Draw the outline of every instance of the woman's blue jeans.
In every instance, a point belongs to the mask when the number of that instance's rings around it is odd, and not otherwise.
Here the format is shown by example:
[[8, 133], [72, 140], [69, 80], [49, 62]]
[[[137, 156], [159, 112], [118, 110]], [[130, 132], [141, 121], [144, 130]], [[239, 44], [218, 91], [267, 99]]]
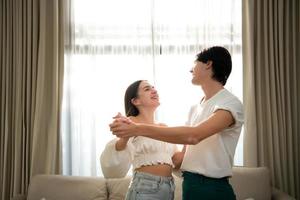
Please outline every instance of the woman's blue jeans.
[[140, 172], [134, 172], [132, 181], [131, 182], [128, 191], [126, 195], [126, 200], [173, 200], [174, 196], [175, 186], [173, 177], [168, 177], [156, 176], [151, 174]]

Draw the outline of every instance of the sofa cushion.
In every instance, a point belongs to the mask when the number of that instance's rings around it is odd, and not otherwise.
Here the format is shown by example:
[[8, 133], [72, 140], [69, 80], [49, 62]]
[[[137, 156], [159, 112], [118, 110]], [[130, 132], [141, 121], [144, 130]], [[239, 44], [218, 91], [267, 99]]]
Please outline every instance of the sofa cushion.
[[114, 178], [106, 179], [106, 183], [108, 194], [108, 199], [111, 200], [124, 200], [131, 180], [131, 177], [128, 177], [124, 178]]
[[103, 200], [107, 199], [107, 191], [105, 182], [105, 178], [87, 177], [66, 176], [58, 175], [37, 175], [32, 178], [29, 188], [28, 193], [27, 200], [39, 200], [43, 199], [48, 200]]
[[271, 184], [269, 172], [267, 168], [263, 167], [254, 168], [240, 167], [233, 167], [233, 175], [231, 179], [230, 177], [230, 183], [231, 183], [236, 195], [238, 200], [243, 200], [248, 198], [251, 199], [260, 200], [264, 200], [271, 199]]

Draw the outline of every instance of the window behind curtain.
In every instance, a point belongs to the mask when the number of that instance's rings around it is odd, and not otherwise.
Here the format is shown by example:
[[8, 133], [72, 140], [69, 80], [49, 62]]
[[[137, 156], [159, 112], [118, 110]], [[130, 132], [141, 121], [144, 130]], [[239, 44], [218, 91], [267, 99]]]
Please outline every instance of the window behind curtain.
[[[199, 102], [202, 95], [200, 88], [192, 85], [190, 70], [194, 64], [195, 56], [202, 48], [218, 45], [224, 46], [231, 52], [233, 60], [233, 70], [226, 87], [242, 100], [242, 69], [241, 46], [241, 1], [227, 0], [163, 0], [159, 1], [151, 0], [72, 0], [72, 6], [71, 42], [66, 45], [65, 81], [62, 119], [63, 153], [63, 168], [64, 174], [73, 175], [92, 175], [102, 176], [99, 158], [106, 143], [113, 138], [109, 130], [108, 126], [116, 112], [124, 112], [123, 96], [128, 85], [138, 79], [145, 79], [154, 84], [158, 91], [161, 103], [157, 113], [157, 120], [170, 125], [183, 125], [187, 119], [188, 111], [191, 105]], [[235, 164], [242, 165], [242, 148], [240, 143], [236, 152]]]

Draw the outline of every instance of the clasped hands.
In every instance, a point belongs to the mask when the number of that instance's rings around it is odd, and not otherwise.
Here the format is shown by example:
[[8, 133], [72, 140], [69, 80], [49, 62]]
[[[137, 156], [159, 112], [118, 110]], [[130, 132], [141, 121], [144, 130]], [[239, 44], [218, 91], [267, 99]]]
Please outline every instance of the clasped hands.
[[130, 137], [135, 136], [135, 130], [137, 126], [137, 124], [127, 117], [124, 116], [120, 113], [118, 113], [114, 118], [113, 116], [114, 121], [110, 124], [109, 123], [110, 131], [111, 131], [113, 135], [115, 135], [120, 138], [126, 138]]

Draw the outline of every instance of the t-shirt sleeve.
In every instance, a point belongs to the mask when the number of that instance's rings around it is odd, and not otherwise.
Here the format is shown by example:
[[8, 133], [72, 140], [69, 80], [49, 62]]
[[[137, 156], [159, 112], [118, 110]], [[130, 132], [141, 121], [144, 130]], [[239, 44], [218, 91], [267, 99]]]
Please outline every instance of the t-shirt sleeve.
[[[117, 138], [112, 140], [111, 140], [105, 147], [100, 157], [100, 162], [103, 174], [105, 178], [121, 178], [125, 177], [130, 168], [132, 162], [130, 150], [129, 145], [123, 150], [122, 151], [118, 151], [115, 149], [115, 145], [118, 139]], [[128, 143], [130, 142], [129, 140]]]
[[232, 100], [224, 102], [220, 104], [216, 105], [213, 112], [216, 112], [218, 110], [225, 110], [229, 111], [232, 115], [234, 119], [234, 123], [230, 128], [237, 126], [241, 126], [242, 123], [243, 125], [244, 120], [243, 107], [240, 101], [236, 99], [232, 99]]

